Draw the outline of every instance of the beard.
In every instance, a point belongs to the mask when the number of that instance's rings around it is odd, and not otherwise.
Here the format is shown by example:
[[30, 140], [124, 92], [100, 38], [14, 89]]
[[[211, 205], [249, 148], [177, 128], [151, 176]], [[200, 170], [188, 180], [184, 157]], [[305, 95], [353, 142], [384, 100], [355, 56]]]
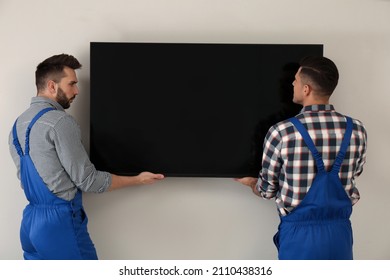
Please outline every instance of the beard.
[[57, 95], [57, 100], [56, 100], [64, 109], [68, 109], [70, 106], [71, 101], [76, 97], [71, 98], [67, 98], [64, 91], [60, 88], [58, 88]]

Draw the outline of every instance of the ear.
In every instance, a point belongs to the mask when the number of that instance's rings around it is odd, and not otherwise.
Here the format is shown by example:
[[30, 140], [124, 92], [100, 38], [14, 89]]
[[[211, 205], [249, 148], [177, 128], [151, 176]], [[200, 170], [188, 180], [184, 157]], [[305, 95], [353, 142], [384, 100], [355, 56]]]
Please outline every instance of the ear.
[[49, 80], [47, 83], [47, 88], [50, 94], [55, 95], [57, 92], [58, 87], [57, 82], [56, 84], [53, 80]]
[[312, 90], [311, 86], [306, 84], [303, 86], [303, 93], [305, 96], [309, 96], [311, 94]]

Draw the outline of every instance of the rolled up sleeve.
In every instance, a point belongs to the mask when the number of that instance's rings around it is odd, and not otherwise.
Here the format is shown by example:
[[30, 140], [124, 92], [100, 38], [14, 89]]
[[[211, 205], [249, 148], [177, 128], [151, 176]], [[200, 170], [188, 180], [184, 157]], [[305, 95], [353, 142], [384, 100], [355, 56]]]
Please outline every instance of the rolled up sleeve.
[[97, 170], [90, 160], [86, 151], [81, 141], [81, 136], [80, 129], [76, 121], [70, 115], [66, 115], [59, 121], [58, 121], [53, 129], [53, 139], [58, 156], [61, 163], [69, 178], [77, 188], [84, 192], [91, 192], [98, 193], [105, 192], [111, 184], [111, 174], [107, 172]]
[[269, 199], [274, 198], [279, 190], [279, 179], [281, 166], [280, 159], [281, 137], [277, 130], [271, 127], [267, 134], [264, 142], [263, 149], [262, 168], [259, 175], [259, 179], [256, 186], [257, 190], [264, 199]]

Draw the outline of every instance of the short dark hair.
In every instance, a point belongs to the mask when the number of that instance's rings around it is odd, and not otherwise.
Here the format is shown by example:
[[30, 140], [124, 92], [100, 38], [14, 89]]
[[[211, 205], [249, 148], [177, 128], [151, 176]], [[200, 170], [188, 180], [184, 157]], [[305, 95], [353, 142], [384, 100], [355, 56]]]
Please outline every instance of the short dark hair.
[[301, 70], [300, 71], [301, 78], [305, 79], [309, 79], [317, 88], [319, 94], [321, 95], [330, 96], [333, 92], [338, 84], [339, 74], [338, 70], [334, 62], [328, 58], [320, 56], [307, 56], [300, 61]]
[[50, 79], [58, 83], [64, 75], [64, 67], [68, 67], [74, 70], [81, 68], [82, 66], [76, 58], [71, 55], [65, 54], [55, 55], [50, 57], [46, 59], [38, 65], [35, 74], [36, 82], [36, 86], [38, 91], [43, 90], [46, 86], [47, 80]]

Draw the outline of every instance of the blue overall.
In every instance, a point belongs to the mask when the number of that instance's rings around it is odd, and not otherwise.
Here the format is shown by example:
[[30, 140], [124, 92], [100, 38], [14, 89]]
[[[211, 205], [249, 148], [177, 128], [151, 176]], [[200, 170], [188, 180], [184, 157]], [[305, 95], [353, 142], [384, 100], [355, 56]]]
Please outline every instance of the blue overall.
[[20, 237], [25, 259], [31, 260], [44, 259], [48, 260], [61, 259], [97, 259], [96, 251], [87, 230], [87, 218], [82, 205], [82, 194], [79, 190], [74, 199], [70, 201], [63, 200], [50, 192], [38, 173], [30, 156], [29, 138], [31, 129], [37, 120], [44, 114], [55, 108], [46, 108], [41, 111], [33, 118], [26, 131], [25, 147], [25, 151], [23, 152], [17, 136], [16, 127], [16, 121], [13, 127], [13, 143], [20, 157], [20, 176], [22, 185], [27, 199], [29, 203], [23, 211], [23, 215], [20, 232]]
[[330, 172], [326, 172], [322, 158], [305, 128], [297, 118], [289, 119], [299, 131], [312, 154], [316, 162], [317, 170], [317, 174], [308, 192], [301, 203], [288, 215], [282, 216], [278, 231], [274, 238], [275, 245], [278, 249], [278, 255], [279, 259], [318, 260], [335, 259], [339, 260], [344, 259], [349, 260], [353, 259], [352, 247], [353, 243], [352, 229], [350, 219], [352, 212], [352, 204], [339, 178], [339, 172], [348, 147], [350, 142], [352, 131], [352, 119], [347, 116], [347, 128], [339, 152]]

